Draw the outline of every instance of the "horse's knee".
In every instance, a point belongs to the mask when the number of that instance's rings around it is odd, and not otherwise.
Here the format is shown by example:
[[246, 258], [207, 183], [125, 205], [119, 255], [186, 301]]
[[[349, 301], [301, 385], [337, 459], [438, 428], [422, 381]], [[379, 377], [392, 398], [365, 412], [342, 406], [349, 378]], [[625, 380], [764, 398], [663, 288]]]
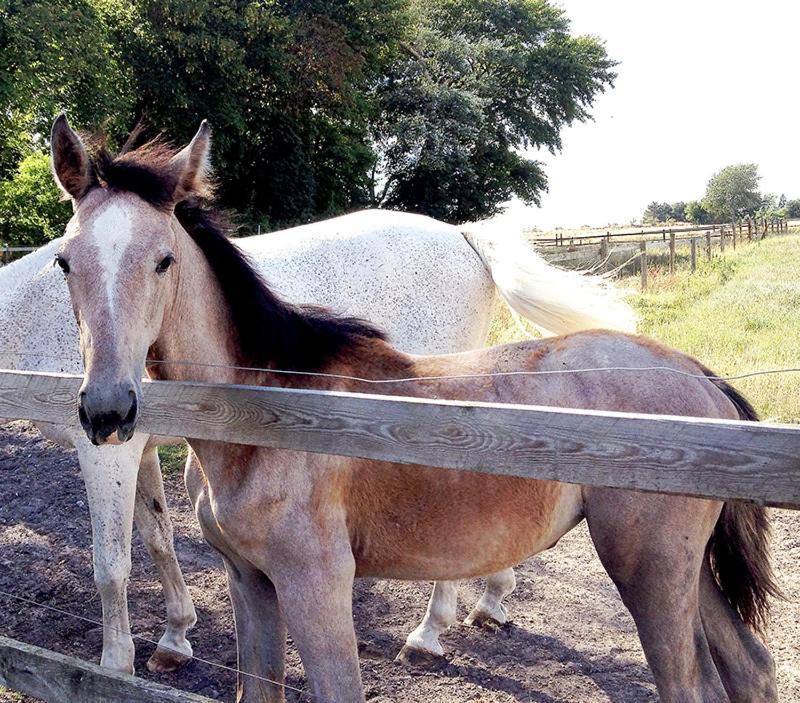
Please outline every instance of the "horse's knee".
[[117, 559], [119, 560], [101, 561], [94, 562], [94, 582], [101, 596], [112, 596], [117, 594], [124, 593], [127, 584], [131, 569], [131, 563], [129, 559]]

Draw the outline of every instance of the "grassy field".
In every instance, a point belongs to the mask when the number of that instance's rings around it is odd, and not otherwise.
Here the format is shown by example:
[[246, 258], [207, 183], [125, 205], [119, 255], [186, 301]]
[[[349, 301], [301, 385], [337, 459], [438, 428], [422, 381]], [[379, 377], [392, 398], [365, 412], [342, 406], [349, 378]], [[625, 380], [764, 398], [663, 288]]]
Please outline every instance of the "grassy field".
[[[631, 294], [630, 300], [641, 316], [640, 331], [695, 356], [720, 375], [734, 375], [756, 370], [800, 366], [800, 237], [796, 233], [786, 236], [768, 238], [716, 257], [710, 262], [701, 262], [694, 276], [685, 269], [672, 276], [658, 270], [650, 271], [648, 292]], [[800, 422], [800, 372], [737, 380], [732, 383], [746, 394], [765, 420], [780, 422]], [[523, 332], [504, 307], [499, 305], [490, 333], [490, 343], [501, 343], [523, 338]], [[638, 287], [638, 277], [620, 280], [619, 284], [634, 290]]]

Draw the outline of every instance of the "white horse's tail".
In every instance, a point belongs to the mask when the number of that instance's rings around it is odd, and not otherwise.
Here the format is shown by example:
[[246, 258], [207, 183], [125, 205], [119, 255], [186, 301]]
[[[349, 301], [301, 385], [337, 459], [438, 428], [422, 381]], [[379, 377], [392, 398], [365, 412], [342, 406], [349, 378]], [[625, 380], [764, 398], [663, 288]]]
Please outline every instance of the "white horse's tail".
[[624, 293], [601, 277], [558, 268], [546, 262], [523, 237], [521, 233], [488, 221], [460, 227], [462, 234], [478, 254], [489, 271], [500, 294], [513, 311], [528, 320], [545, 334], [564, 334], [596, 328], [635, 332], [637, 320], [636, 312], [623, 300]]

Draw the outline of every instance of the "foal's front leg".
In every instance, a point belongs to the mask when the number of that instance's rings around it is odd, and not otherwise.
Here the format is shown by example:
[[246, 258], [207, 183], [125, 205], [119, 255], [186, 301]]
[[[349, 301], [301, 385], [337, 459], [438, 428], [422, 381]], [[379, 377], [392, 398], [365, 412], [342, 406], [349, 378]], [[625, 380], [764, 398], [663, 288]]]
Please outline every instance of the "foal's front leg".
[[127, 586], [131, 565], [130, 555], [135, 491], [139, 464], [147, 435], [136, 435], [126, 445], [94, 447], [83, 433], [77, 434], [72, 441], [76, 449], [87, 494], [92, 526], [94, 578], [101, 598], [103, 614], [103, 650], [100, 665], [132, 674], [134, 670], [134, 646], [130, 631], [127, 604]]
[[187, 631], [197, 622], [196, 613], [174, 550], [173, 528], [165, 498], [162, 473], [155, 445], [148, 445], [142, 457], [138, 475], [134, 516], [137, 528], [158, 570], [166, 605], [167, 617], [166, 630], [147, 664], [149, 671], [164, 672], [173, 671], [189, 660], [194, 652], [186, 637]]
[[364, 701], [352, 612], [352, 595], [355, 566], [349, 543], [332, 553], [329, 548], [316, 550], [306, 543], [292, 564], [282, 564], [274, 570], [273, 575], [282, 612], [287, 622], [290, 634], [300, 654], [312, 693], [316, 700], [335, 703], [360, 703]]

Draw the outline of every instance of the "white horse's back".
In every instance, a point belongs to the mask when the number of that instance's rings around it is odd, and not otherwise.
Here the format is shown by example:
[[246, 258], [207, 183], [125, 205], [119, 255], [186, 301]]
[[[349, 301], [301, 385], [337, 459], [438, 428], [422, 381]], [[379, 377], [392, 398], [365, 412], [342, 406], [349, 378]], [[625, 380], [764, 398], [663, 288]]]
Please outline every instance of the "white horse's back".
[[423, 216], [382, 210], [367, 210], [278, 232], [243, 239], [236, 241], [251, 257], [271, 287], [292, 302], [319, 304], [338, 312], [365, 318], [382, 327], [401, 350], [414, 353], [445, 353], [480, 347], [486, 338], [495, 287], [484, 264], [456, 227]]

